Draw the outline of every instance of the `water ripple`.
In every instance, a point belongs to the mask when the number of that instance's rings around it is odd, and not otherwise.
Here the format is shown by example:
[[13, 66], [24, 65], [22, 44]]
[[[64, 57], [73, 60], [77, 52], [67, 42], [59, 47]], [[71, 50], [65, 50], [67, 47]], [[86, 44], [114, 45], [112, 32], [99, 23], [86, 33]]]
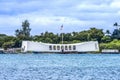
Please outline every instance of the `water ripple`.
[[16, 55], [6, 55], [0, 54], [0, 80], [120, 80], [120, 59], [120, 55], [118, 54], [106, 54], [108, 55], [100, 54], [96, 55], [86, 54], [49, 54], [39, 54], [35, 55], [35, 54], [26, 54], [20, 55], [22, 54]]

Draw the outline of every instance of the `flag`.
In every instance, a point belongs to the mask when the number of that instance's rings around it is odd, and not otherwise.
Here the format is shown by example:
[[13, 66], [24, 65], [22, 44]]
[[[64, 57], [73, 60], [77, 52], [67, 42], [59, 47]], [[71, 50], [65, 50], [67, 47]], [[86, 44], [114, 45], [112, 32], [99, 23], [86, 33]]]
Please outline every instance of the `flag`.
[[61, 29], [60, 30], [64, 29], [63, 28], [63, 25], [61, 25]]

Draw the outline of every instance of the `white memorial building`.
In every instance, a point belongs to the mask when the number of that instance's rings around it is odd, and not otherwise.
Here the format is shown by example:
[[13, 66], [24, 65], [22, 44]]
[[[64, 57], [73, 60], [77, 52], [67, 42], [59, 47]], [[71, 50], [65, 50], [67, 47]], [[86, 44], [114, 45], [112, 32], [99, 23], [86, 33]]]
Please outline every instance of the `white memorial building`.
[[66, 53], [70, 53], [79, 52], [77, 53], [82, 52], [90, 52], [99, 51], [99, 46], [97, 41], [91, 41], [78, 43], [70, 44], [56, 44], [44, 43], [40, 42], [28, 41], [23, 41], [22, 44], [22, 49], [21, 47], [23, 53], [24, 52], [39, 52], [54, 53], [62, 53], [62, 52]]

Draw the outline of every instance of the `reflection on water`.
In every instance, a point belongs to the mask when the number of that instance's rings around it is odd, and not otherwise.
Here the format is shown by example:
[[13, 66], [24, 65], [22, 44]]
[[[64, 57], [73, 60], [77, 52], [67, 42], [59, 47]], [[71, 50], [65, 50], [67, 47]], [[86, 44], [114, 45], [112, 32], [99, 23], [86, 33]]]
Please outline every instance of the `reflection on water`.
[[120, 79], [119, 74], [120, 76], [120, 54], [0, 54], [0, 80], [118, 80]]

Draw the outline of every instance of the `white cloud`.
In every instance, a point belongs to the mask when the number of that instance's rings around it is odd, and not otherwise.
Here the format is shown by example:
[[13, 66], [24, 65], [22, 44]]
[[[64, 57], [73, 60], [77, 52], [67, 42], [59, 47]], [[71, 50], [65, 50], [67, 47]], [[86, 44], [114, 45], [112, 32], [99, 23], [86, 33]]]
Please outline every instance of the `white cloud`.
[[120, 1], [118, 0], [114, 0], [111, 4], [110, 6], [114, 8], [119, 8], [120, 10]]
[[[51, 31], [56, 33], [60, 31], [55, 30], [62, 24], [64, 24], [65, 27], [64, 32], [78, 31], [92, 27], [96, 27], [101, 28], [108, 29], [112, 28], [112, 24], [119, 21], [120, 13], [120, 5], [119, 7], [120, 1], [118, 0], [78, 0], [38, 0], [29, 0], [23, 1], [19, 0], [15, 0], [9, 1], [11, 0], [6, 1], [2, 0], [4, 1], [0, 1], [0, 6], [1, 4], [0, 11], [0, 32], [13, 34], [14, 30], [21, 27], [21, 22], [25, 20], [26, 19], [28, 19], [31, 24], [32, 32], [34, 34], [40, 33], [46, 31], [46, 30]], [[6, 29], [11, 28], [10, 30], [9, 30]], [[9, 31], [7, 32], [6, 31], [6, 30]]]

